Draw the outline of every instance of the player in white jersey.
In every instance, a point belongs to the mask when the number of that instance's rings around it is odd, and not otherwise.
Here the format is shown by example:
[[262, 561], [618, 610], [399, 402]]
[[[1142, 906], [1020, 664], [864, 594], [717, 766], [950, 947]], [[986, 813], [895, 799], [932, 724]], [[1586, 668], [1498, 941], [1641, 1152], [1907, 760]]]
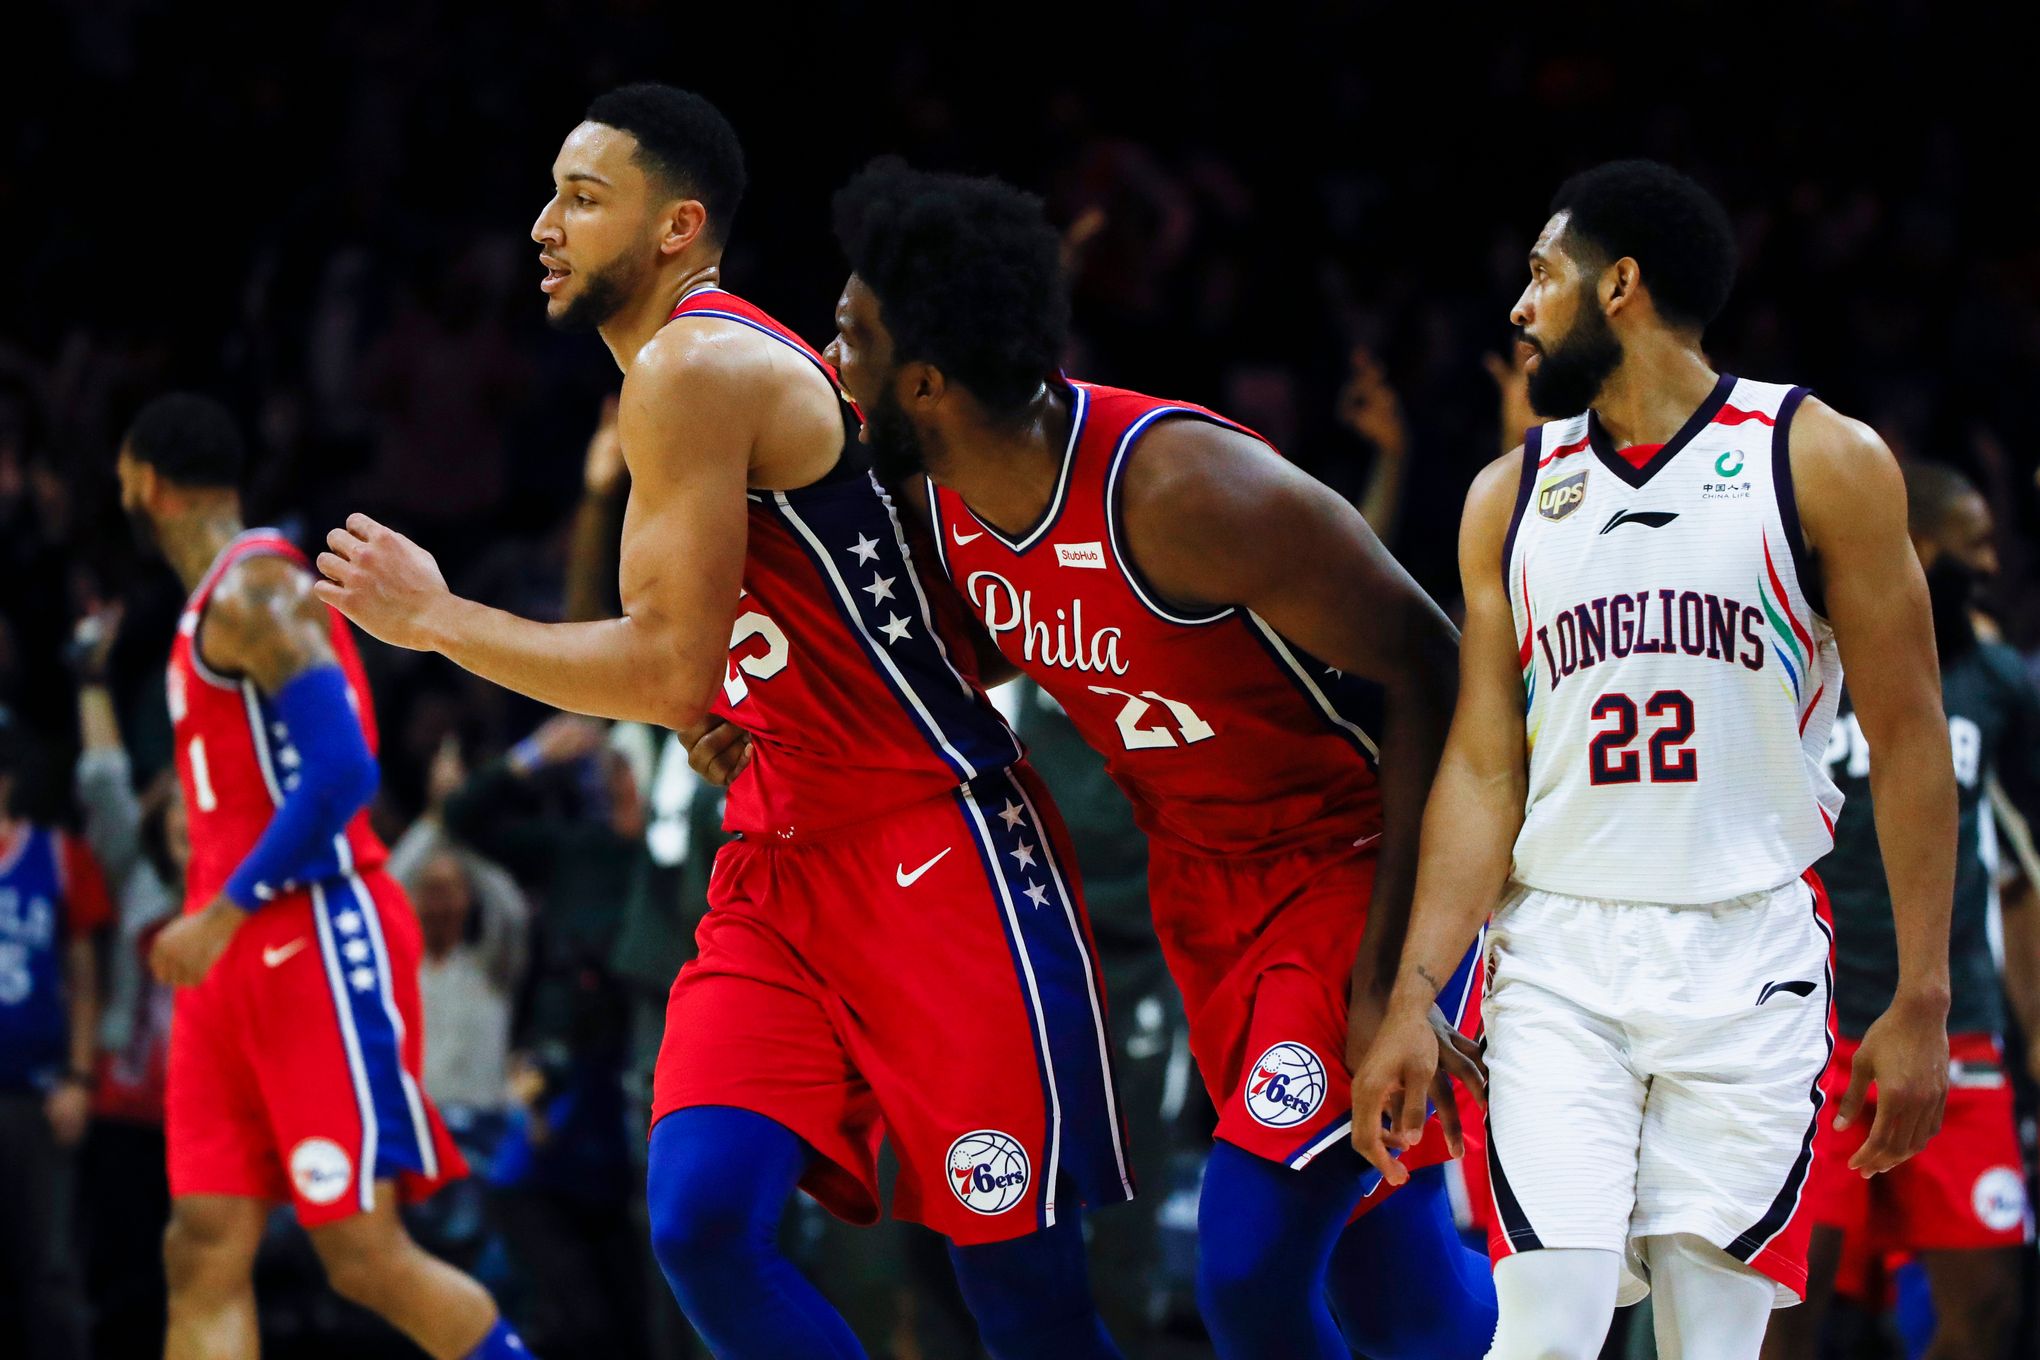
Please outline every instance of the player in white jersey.
[[[1894, 458], [1874, 433], [1796, 389], [1717, 375], [1701, 351], [1702, 330], [1724, 303], [1734, 275], [1734, 242], [1722, 208], [1690, 179], [1652, 162], [1613, 162], [1567, 181], [1530, 256], [1532, 280], [1515, 306], [1534, 409], [1554, 418], [1476, 478], [1459, 544], [1467, 605], [1459, 709], [1427, 808], [1414, 910], [1394, 995], [1355, 1080], [1355, 1140], [1392, 1182], [1404, 1173], [1389, 1155], [1416, 1141], [1437, 1056], [1425, 1017], [1438, 985], [1492, 907], [1487, 963], [1488, 1123], [1500, 1321], [1491, 1358], [1595, 1356], [1616, 1306], [1655, 1288], [1658, 1354], [1666, 1360], [1755, 1360], [1770, 1310], [1804, 1293], [1807, 1219], [1800, 1209], [1816, 1118], [1853, 1118], [1873, 1077], [1879, 1087], [1875, 1123], [1851, 1166], [1869, 1176], [1910, 1157], [1937, 1128], [1947, 1080], [1948, 937], [1957, 808], [1926, 589], [1907, 537], [1904, 490]], [[1818, 1084], [1831, 1044], [1831, 947], [1823, 893], [1808, 867], [1828, 849], [1840, 801], [1821, 760], [1848, 657], [1854, 704], [1881, 763], [1874, 805], [1901, 945], [1898, 998], [1866, 1036], [1848, 1095], [1823, 1116]]]

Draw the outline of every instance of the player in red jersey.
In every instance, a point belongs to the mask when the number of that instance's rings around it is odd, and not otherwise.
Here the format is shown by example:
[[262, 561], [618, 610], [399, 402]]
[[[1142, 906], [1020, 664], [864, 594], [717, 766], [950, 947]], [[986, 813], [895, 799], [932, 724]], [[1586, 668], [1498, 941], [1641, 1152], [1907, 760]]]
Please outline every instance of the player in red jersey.
[[144, 408], [129, 431], [118, 458], [122, 501], [142, 542], [157, 546], [191, 591], [172, 648], [166, 684], [191, 847], [184, 915], [157, 935], [151, 965], [177, 992], [169, 1052], [166, 1121], [172, 1213], [165, 1240], [169, 1360], [255, 1356], [259, 1348], [252, 1268], [271, 1204], [291, 1200], [337, 1292], [381, 1315], [438, 1360], [503, 1360], [526, 1352], [481, 1285], [416, 1246], [396, 1211], [466, 1169], [419, 1084], [423, 1045], [418, 987], [419, 929], [363, 810], [376, 785], [374, 712], [347, 624], [315, 598], [306, 559], [275, 531], [243, 528], [237, 491], [244, 451], [230, 415], [211, 401], [172, 394]]
[[[1222, 1356], [1468, 1355], [1484, 1350], [1493, 1307], [1482, 1263], [1453, 1239], [1441, 1195], [1388, 1205], [1345, 1230], [1375, 1178], [1350, 1146], [1348, 1012], [1385, 994], [1410, 896], [1418, 815], [1445, 734], [1455, 681], [1452, 626], [1376, 541], [1356, 512], [1239, 426], [1200, 408], [1063, 379], [1052, 372], [1068, 326], [1058, 242], [1037, 201], [995, 181], [919, 174], [895, 164], [874, 166], [838, 196], [838, 233], [852, 264], [830, 352], [869, 422], [864, 432], [884, 478], [927, 499], [943, 567], [974, 608], [1008, 666], [1024, 670], [1061, 703], [1129, 796], [1151, 841], [1150, 900], [1165, 953], [1190, 1015], [1192, 1048], [1221, 1119], [1200, 1206], [1200, 1305]], [[1391, 1257], [1427, 1276], [1425, 1288], [1382, 1291], [1374, 1283]]]
[[720, 257], [744, 178], [736, 135], [706, 100], [665, 86], [632, 86], [598, 98], [558, 154], [554, 195], [535, 224], [552, 322], [598, 329], [625, 372], [618, 418], [632, 485], [621, 542], [621, 619], [553, 625], [522, 620], [452, 596], [423, 549], [361, 515], [330, 536], [320, 594], [385, 641], [438, 651], [480, 675], [565, 709], [685, 728], [713, 712], [751, 735], [754, 756], [730, 793], [726, 823], [740, 838], [718, 856], [698, 957], [675, 980], [656, 1080], [648, 1189], [655, 1250], [682, 1308], [720, 1357], [862, 1355], [845, 1322], [774, 1248], [775, 1228], [796, 1184], [851, 1222], [876, 1218], [878, 1140], [889, 1136], [901, 1162], [894, 1211], [943, 1232], [986, 1346], [999, 1358], [1116, 1356], [1089, 1296], [1077, 1208], [1131, 1195], [1109, 1064], [1101, 985], [1061, 823], [976, 681], [957, 600], [924, 584], [888, 497], [853, 459], [833, 370], [784, 327], [718, 286]]

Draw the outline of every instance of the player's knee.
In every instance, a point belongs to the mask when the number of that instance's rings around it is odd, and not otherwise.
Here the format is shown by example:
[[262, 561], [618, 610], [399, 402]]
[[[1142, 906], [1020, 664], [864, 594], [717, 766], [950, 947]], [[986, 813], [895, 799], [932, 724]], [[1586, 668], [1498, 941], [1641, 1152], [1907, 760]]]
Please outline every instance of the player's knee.
[[200, 1292], [215, 1284], [236, 1284], [245, 1280], [252, 1268], [254, 1253], [259, 1241], [259, 1230], [252, 1233], [240, 1215], [176, 1204], [161, 1241], [166, 1284], [172, 1293]]
[[1934, 1348], [1939, 1354], [1989, 1356], [2005, 1354], [2013, 1338], [2020, 1312], [2017, 1276], [1995, 1280], [1992, 1287], [1975, 1290], [1959, 1309], [1942, 1309], [1937, 1314]]
[[703, 1172], [689, 1171], [657, 1178], [649, 1208], [653, 1253], [668, 1278], [676, 1280], [696, 1276], [708, 1268], [726, 1266], [756, 1246], [754, 1217], [749, 1208]]

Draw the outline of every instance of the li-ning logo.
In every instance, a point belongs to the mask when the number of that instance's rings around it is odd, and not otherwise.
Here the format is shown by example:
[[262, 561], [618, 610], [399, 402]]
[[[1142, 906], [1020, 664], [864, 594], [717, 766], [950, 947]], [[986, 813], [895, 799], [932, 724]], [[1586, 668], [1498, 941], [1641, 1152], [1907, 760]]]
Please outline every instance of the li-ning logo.
[[1650, 528], [1662, 527], [1679, 517], [1677, 512], [1648, 511], [1619, 512], [1609, 520], [1599, 533], [1603, 535], [1624, 524], [1637, 524]]
[[1014, 1138], [998, 1130], [977, 1130], [964, 1135], [951, 1144], [947, 1157], [948, 1183], [960, 1202], [975, 1213], [993, 1216], [1017, 1204], [1026, 1192], [1031, 1174], [1027, 1150]]
[[1558, 521], [1568, 516], [1583, 503], [1588, 469], [1583, 469], [1544, 486], [1538, 491], [1536, 500], [1538, 513], [1547, 520]]
[[1809, 980], [1769, 981], [1760, 990], [1759, 996], [1755, 1004], [1760, 1007], [1773, 997], [1781, 993], [1789, 993], [1804, 997], [1810, 996], [1816, 989], [1816, 984]]
[[1075, 568], [1104, 569], [1106, 565], [1101, 542], [1094, 541], [1081, 543], [1059, 543], [1055, 545], [1059, 566]]

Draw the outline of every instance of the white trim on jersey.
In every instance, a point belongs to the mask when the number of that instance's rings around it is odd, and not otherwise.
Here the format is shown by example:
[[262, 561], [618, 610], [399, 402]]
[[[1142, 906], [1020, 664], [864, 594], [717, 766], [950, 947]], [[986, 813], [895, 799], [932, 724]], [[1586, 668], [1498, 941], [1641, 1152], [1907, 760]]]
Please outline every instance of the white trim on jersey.
[[1257, 629], [1304, 688], [1326, 718], [1358, 741], [1370, 757], [1379, 761], [1378, 745], [1365, 730], [1341, 715], [1305, 667], [1301, 665], [1281, 636], [1251, 609], [1244, 611], [1248, 620]]
[[1045, 1011], [1011, 892], [1004, 874], [998, 871], [1000, 850], [974, 798], [964, 789], [959, 800], [968, 811], [979, 840], [980, 851], [992, 870], [986, 875], [995, 884], [1027, 989], [1049, 1105], [1049, 1140], [1043, 1186], [1044, 1226], [1054, 1226], [1053, 1198], [1058, 1177], [1061, 1138], [1062, 1110]]
[[422, 1097], [411, 1074], [402, 1061], [405, 1024], [392, 992], [393, 970], [377, 907], [363, 880], [350, 872], [348, 878], [355, 899], [367, 925], [372, 946], [376, 954], [379, 998], [397, 1041], [397, 1071], [419, 1150], [423, 1174], [430, 1179], [438, 1179], [439, 1163]]
[[1109, 1033], [1104, 1018], [1094, 970], [1097, 965], [1086, 940], [1047, 828], [1024, 786], [1008, 772], [1006, 781], [1017, 795], [1038, 832], [1045, 864], [1054, 883], [1078, 954], [1085, 964], [1084, 975], [1097, 1040], [1101, 1074], [1104, 1081], [1106, 1103], [1118, 1172], [1124, 1193], [1131, 1199], [1134, 1191], [1128, 1172], [1114, 1085]]
[[1025, 553], [1045, 536], [1059, 519], [1065, 501], [1088, 412], [1089, 398], [1086, 390], [1080, 383], [1068, 383], [1072, 395], [1071, 428], [1052, 498], [1040, 519], [1026, 537], [1016, 542], [1008, 538], [994, 526], [973, 515], [974, 520], [993, 537], [1015, 554]]
[[1322, 1153], [1350, 1137], [1353, 1126], [1352, 1116], [1348, 1115], [1345, 1119], [1326, 1131], [1322, 1136], [1288, 1159], [1286, 1165], [1295, 1170], [1301, 1170]]
[[1152, 613], [1168, 622], [1184, 626], [1198, 626], [1222, 620], [1236, 611], [1229, 606], [1207, 616], [1186, 616], [1173, 613], [1152, 598], [1141, 583], [1118, 533], [1118, 506], [1119, 483], [1129, 451], [1140, 434], [1158, 419], [1172, 415], [1187, 415], [1209, 420], [1209, 416], [1188, 408], [1163, 406], [1144, 413], [1123, 433], [1112, 455], [1105, 483], [1105, 516], [1108, 536], [1119, 572], [1142, 604]]
[[867, 473], [873, 488], [892, 528], [894, 540], [906, 569], [906, 578], [916, 597], [920, 619], [946, 668], [959, 690], [966, 698], [975, 700], [978, 694], [956, 666], [933, 619], [931, 606], [918, 578], [910, 548], [891, 496], [873, 474]]
[[961, 772], [964, 782], [982, 773], [955, 748], [919, 695], [893, 660], [886, 646], [873, 637], [865, 622], [854, 595], [836, 568], [827, 549], [795, 509], [786, 493], [775, 491], [772, 495], [783, 515], [810, 547], [871, 654], [877, 657], [901, 694], [905, 696], [954, 769]]
[[362, 1131], [355, 1172], [359, 1205], [364, 1213], [372, 1211], [377, 1158], [379, 1150], [379, 1126], [368, 1084], [366, 1064], [343, 979], [339, 971], [339, 954], [323, 885], [315, 883], [309, 888], [330, 992], [339, 1021], [351, 1081], [354, 1089]]
[[943, 530], [943, 519], [937, 487], [932, 478], [924, 476], [923, 480], [926, 493], [929, 521], [935, 543], [938, 563], [947, 579], [954, 579], [949, 561]]

